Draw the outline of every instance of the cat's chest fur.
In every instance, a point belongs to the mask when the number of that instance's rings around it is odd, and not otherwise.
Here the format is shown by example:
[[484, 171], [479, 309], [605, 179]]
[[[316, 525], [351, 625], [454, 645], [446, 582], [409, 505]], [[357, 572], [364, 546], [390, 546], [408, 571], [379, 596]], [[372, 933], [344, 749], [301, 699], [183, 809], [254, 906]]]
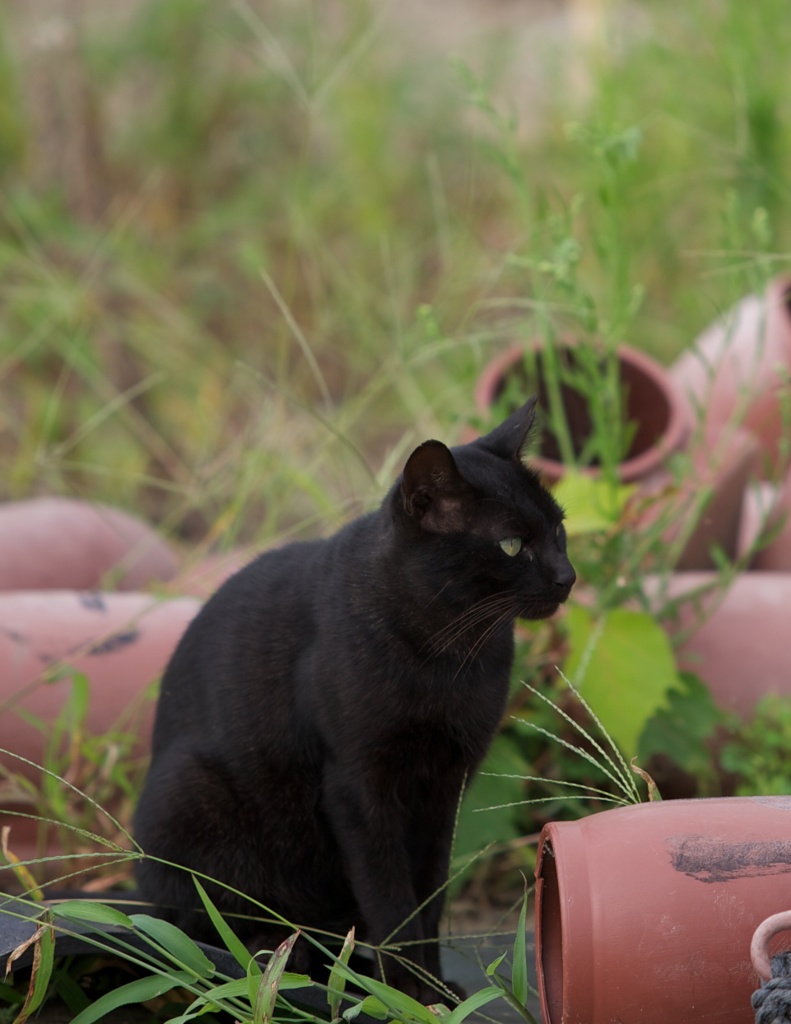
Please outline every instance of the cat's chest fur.
[[[138, 874], [141, 891], [158, 909], [198, 937], [212, 939], [211, 926], [201, 914], [189, 875], [162, 862], [171, 862], [218, 879], [292, 922], [335, 932], [355, 924], [372, 944], [396, 939], [406, 945], [405, 960], [387, 961], [386, 978], [424, 1001], [437, 996], [424, 972], [439, 977], [437, 935], [456, 807], [463, 786], [483, 758], [500, 722], [507, 697], [516, 617], [544, 618], [564, 602], [576, 577], [565, 553], [562, 511], [520, 459], [532, 418], [531, 402], [484, 438], [452, 450], [433, 440], [417, 447], [381, 507], [326, 540], [296, 544], [262, 555], [225, 584], [191, 623], [164, 673], [155, 725], [151, 768], [136, 814], [136, 837], [146, 851], [162, 860], [143, 859]], [[236, 929], [251, 944], [280, 939], [284, 926], [243, 919]], [[224, 912], [250, 914], [243, 896], [217, 887], [211, 893]]]

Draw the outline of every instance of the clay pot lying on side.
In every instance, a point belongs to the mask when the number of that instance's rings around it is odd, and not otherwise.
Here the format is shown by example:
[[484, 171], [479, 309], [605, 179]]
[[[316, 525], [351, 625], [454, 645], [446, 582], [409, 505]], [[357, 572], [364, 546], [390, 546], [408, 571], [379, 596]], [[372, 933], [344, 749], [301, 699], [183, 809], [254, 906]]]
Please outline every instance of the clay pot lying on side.
[[749, 999], [760, 983], [749, 956], [754, 929], [768, 916], [791, 905], [791, 797], [734, 797], [708, 800], [681, 800], [608, 810], [577, 821], [548, 824], [542, 832], [538, 850], [536, 932], [539, 987], [544, 1024], [665, 1024], [669, 1022], [739, 1024], [753, 1020]]
[[176, 575], [180, 560], [176, 553], [149, 525], [127, 513], [111, 507], [63, 497], [43, 497], [0, 505], [0, 590], [69, 588], [74, 589], [96, 589], [105, 586], [109, 589], [131, 590], [142, 589], [152, 582], [169, 580]]
[[[51, 726], [71, 694], [73, 672], [84, 673], [90, 689], [85, 722], [86, 733], [100, 738], [132, 715], [127, 727], [136, 729], [141, 752], [148, 748], [155, 702], [143, 698], [148, 687], [158, 679], [183, 632], [200, 607], [200, 600], [188, 597], [164, 600], [140, 593], [106, 594], [69, 591], [20, 591], [0, 594], [0, 749], [0, 764], [10, 772], [38, 782], [39, 771], [10, 755], [20, 755], [38, 766], [43, 763]], [[30, 856], [36, 828], [15, 816], [0, 814], [0, 825], [12, 825], [10, 848], [19, 856]], [[27, 716], [34, 716], [45, 728], [36, 728]]]

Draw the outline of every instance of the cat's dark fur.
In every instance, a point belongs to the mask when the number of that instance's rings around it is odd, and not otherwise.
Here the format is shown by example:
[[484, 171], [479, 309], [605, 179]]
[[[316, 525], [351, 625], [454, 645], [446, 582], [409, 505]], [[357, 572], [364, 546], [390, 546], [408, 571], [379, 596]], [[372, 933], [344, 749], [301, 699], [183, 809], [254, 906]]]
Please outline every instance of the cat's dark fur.
[[[262, 555], [220, 587], [188, 628], [163, 677], [154, 735], [152, 764], [136, 816], [136, 836], [146, 852], [221, 879], [297, 924], [343, 934], [353, 925], [368, 943], [400, 942], [411, 963], [439, 978], [437, 936], [454, 819], [460, 792], [485, 755], [504, 712], [513, 657], [513, 620], [549, 617], [568, 596], [576, 575], [566, 555], [561, 509], [520, 458], [533, 417], [532, 400], [487, 436], [451, 450], [434, 440], [417, 447], [379, 510], [353, 521], [330, 539], [291, 545]], [[213, 937], [188, 874], [145, 859], [139, 867], [139, 889], [164, 914], [200, 939]], [[437, 991], [396, 959], [384, 959], [386, 980], [425, 1001], [435, 1001]], [[234, 925], [248, 945], [270, 948], [289, 932], [253, 920]], [[251, 914], [255, 908], [215, 887], [211, 893], [224, 912]], [[508, 555], [499, 542], [519, 538], [522, 550]]]

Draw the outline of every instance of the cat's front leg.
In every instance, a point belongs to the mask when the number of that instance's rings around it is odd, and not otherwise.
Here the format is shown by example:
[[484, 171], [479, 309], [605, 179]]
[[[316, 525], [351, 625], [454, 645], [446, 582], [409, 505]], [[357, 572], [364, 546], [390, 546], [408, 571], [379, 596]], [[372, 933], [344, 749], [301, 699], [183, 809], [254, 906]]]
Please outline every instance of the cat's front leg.
[[441, 977], [439, 936], [441, 919], [446, 899], [454, 824], [464, 783], [464, 770], [446, 768], [441, 785], [434, 786], [422, 802], [417, 803], [413, 809], [408, 831], [408, 850], [413, 883], [420, 912], [422, 932], [426, 941], [424, 958], [427, 969], [437, 977]]
[[397, 955], [381, 950], [379, 956], [380, 976], [389, 984], [423, 1002], [436, 1002], [440, 997], [430, 983], [429, 975], [437, 976], [439, 969], [438, 959], [427, 962], [424, 943], [423, 921], [414, 887], [406, 836], [407, 812], [391, 794], [373, 794], [363, 783], [349, 784], [348, 780], [330, 776], [325, 781], [325, 809], [342, 852], [346, 872], [362, 916], [366, 941], [375, 947], [395, 945], [401, 947]]

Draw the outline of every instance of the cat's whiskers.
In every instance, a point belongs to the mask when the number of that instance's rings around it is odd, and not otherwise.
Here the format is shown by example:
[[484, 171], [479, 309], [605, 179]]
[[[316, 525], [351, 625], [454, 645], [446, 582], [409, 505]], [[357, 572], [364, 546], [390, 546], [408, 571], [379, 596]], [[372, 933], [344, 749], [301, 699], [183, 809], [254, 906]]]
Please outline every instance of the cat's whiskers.
[[510, 625], [515, 617], [515, 605], [510, 597], [507, 604], [499, 615], [496, 615], [486, 629], [481, 633], [465, 655], [453, 678], [454, 682], [468, 665], [474, 661], [487, 641], [502, 625]]
[[[426, 647], [429, 657], [445, 653], [453, 647], [477, 626], [483, 623], [489, 623], [482, 636], [484, 640], [503, 622], [515, 617], [517, 605], [512, 595], [492, 595], [470, 606], [432, 636]], [[472, 648], [475, 652], [480, 649], [481, 639], [479, 636]], [[469, 656], [469, 652], [465, 657], [465, 662]]]

